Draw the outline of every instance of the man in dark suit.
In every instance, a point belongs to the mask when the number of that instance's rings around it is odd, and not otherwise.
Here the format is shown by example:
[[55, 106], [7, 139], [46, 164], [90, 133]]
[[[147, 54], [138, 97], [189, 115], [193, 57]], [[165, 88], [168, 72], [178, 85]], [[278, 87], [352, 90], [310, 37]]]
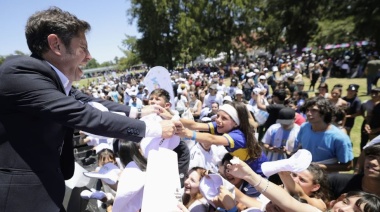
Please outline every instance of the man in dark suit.
[[[90, 24], [56, 7], [47, 10], [38, 12], [29, 18], [26, 27], [26, 37], [29, 48], [32, 53], [32, 57], [20, 56], [14, 56], [7, 59], [0, 68], [0, 207], [0, 211], [64, 211], [62, 204], [65, 192], [65, 179], [70, 179], [74, 173], [73, 136], [73, 130], [76, 129], [108, 137], [127, 139], [134, 141], [138, 141], [145, 136], [169, 138], [175, 133], [176, 127], [182, 127], [179, 122], [166, 121], [149, 123], [149, 129], [145, 122], [133, 118], [154, 112], [159, 113], [159, 109], [152, 107], [146, 107], [140, 110], [112, 102], [87, 96], [71, 86], [74, 81], [80, 80], [83, 73], [80, 67], [85, 65], [91, 58], [87, 45], [85, 33], [90, 30]], [[87, 103], [92, 101], [99, 102], [111, 111], [123, 112], [126, 116], [101, 111], [93, 108]]]

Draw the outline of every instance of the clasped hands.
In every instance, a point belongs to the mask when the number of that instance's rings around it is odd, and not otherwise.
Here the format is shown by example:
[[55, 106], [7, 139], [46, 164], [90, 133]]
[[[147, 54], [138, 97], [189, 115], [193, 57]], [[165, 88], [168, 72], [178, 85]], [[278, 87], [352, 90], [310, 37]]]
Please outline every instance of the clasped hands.
[[178, 135], [180, 136], [184, 133], [185, 129], [181, 122], [179, 121], [170, 120], [173, 116], [169, 111], [162, 107], [158, 105], [151, 105], [144, 107], [141, 112], [143, 116], [155, 113], [156, 114], [162, 117], [165, 120], [160, 121], [160, 123], [162, 130], [162, 138], [169, 138], [173, 136], [174, 135]]

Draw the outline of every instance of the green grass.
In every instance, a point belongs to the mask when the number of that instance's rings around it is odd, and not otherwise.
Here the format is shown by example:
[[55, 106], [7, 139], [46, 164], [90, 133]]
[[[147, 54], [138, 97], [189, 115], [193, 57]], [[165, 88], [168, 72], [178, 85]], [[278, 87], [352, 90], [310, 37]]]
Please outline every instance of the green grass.
[[[364, 78], [329, 78], [325, 81], [328, 85], [330, 91], [335, 84], [342, 84], [343, 86], [342, 97], [346, 96], [346, 90], [349, 84], [356, 84], [360, 85], [358, 95], [362, 102], [370, 98], [370, 96], [366, 96], [366, 79]], [[360, 134], [361, 126], [363, 119], [363, 117], [359, 116], [361, 117], [356, 117], [354, 126], [353, 127], [350, 134], [350, 137], [353, 144], [354, 157], [358, 157], [360, 153]], [[308, 90], [310, 84], [310, 80], [308, 78], [304, 77], [305, 85], [304, 90]], [[310, 92], [308, 97], [310, 97], [314, 96], [314, 92]], [[319, 82], [317, 82], [316, 87], [316, 89], [319, 84]]]

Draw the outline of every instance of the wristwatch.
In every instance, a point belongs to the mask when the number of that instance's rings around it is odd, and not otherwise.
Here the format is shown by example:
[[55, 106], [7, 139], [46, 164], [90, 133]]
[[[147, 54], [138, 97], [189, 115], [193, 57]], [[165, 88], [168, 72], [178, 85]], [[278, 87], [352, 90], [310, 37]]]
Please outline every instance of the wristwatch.
[[142, 109], [140, 108], [138, 108], [138, 110], [137, 114], [136, 119], [140, 119], [141, 117], [141, 115], [142, 111], [141, 113]]

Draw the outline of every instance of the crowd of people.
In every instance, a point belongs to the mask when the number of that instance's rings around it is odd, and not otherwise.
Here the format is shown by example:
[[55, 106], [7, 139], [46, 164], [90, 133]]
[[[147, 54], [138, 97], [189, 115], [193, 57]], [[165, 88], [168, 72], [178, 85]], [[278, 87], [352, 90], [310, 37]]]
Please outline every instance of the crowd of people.
[[[351, 83], [346, 89], [340, 84], [333, 85], [330, 90], [328, 84], [322, 73], [330, 70], [323, 68], [326, 62], [322, 59], [309, 64], [311, 75], [306, 75], [295, 60], [281, 67], [282, 72], [275, 66], [269, 69], [259, 61], [244, 65], [230, 67], [230, 77], [223, 68], [206, 73], [203, 69], [193, 68], [171, 72], [171, 83], [175, 97], [170, 100], [169, 94], [162, 90], [165, 94], [165, 104], [160, 105], [154, 91], [150, 94], [144, 83], [145, 72], [132, 75], [128, 74], [115, 78], [109, 77], [103, 82], [95, 82], [81, 92], [133, 107], [141, 108], [146, 105], [157, 104], [169, 111], [159, 115], [164, 119], [179, 119], [184, 128], [176, 132], [190, 154], [179, 154], [178, 159], [188, 161], [179, 165], [180, 173], [185, 174], [182, 179], [184, 211], [207, 211], [211, 208], [234, 208], [238, 211], [251, 209], [266, 211], [278, 210], [297, 211], [287, 204], [277, 202], [264, 194], [246, 179], [237, 177], [225, 170], [234, 156], [249, 166], [252, 171], [292, 195], [294, 199], [312, 206], [317, 211], [326, 211], [342, 198], [339, 196], [351, 191], [361, 190], [368, 193], [352, 192], [348, 194], [357, 197], [365, 196], [374, 197], [380, 194], [380, 190], [374, 188], [380, 175], [370, 175], [370, 169], [380, 171], [379, 156], [371, 150], [372, 159], [368, 159], [366, 165], [362, 165], [355, 175], [351, 174], [338, 174], [342, 171], [358, 170], [358, 166], [353, 165], [353, 148], [350, 136], [351, 130], [357, 116], [363, 116], [361, 150], [371, 140], [380, 134], [376, 119], [378, 111], [376, 107], [380, 100], [380, 88], [371, 87], [370, 91], [371, 99], [362, 103], [358, 97], [359, 85]], [[263, 163], [270, 161], [274, 162], [288, 159], [300, 149], [308, 150], [313, 157], [310, 166], [301, 172], [279, 171], [267, 177], [261, 167]], [[211, 200], [202, 195], [201, 182], [209, 173], [217, 173], [236, 187], [233, 195], [224, 188], [220, 188], [220, 195], [231, 195], [234, 203], [232, 207], [220, 200]], [[351, 190], [347, 187], [351, 179], [357, 179], [357, 187]], [[372, 186], [366, 187], [364, 181], [359, 181], [368, 174]], [[310, 77], [311, 84], [308, 91], [305, 87], [304, 77]], [[111, 91], [118, 91], [118, 98], [111, 98]], [[347, 96], [342, 96], [342, 89], [347, 90]], [[319, 90], [313, 95], [314, 85]], [[319, 74], [313, 76], [314, 67]], [[379, 148], [375, 144], [368, 149]]]
[[[175, 210], [184, 212], [229, 211], [356, 211], [371, 212], [380, 210], [380, 129], [378, 120], [380, 104], [380, 89], [372, 86], [374, 82], [370, 81], [368, 91], [372, 98], [363, 104], [358, 97], [359, 85], [351, 84], [346, 88], [336, 83], [330, 91], [326, 80], [329, 72], [327, 59], [315, 57], [310, 61], [305, 58], [288, 58], [277, 64], [269, 64], [260, 60], [215, 70], [194, 68], [171, 72], [171, 81], [165, 82], [173, 91], [157, 87], [151, 89], [144, 84], [145, 74], [128, 74], [118, 77], [110, 76], [99, 78], [84, 89], [72, 87], [74, 81], [78, 81], [84, 73], [79, 67], [91, 60], [85, 34], [90, 28], [89, 23], [55, 7], [34, 14], [27, 20], [26, 37], [32, 56], [17, 56], [8, 58], [0, 68], [0, 97], [2, 101], [0, 119], [0, 211], [65, 211], [63, 200], [65, 191], [64, 180], [70, 179], [74, 174], [73, 129], [80, 130], [83, 137], [83, 143], [94, 146], [97, 156], [97, 169], [84, 173], [86, 177], [99, 179], [97, 186], [80, 192], [84, 200], [95, 199], [104, 204], [108, 211], [128, 211], [135, 212], [143, 210], [146, 181], [152, 150], [167, 149], [176, 153], [178, 176], [164, 176], [178, 180], [179, 188], [165, 199], [175, 198]], [[361, 154], [354, 167], [353, 145], [349, 136], [357, 116], [365, 116], [362, 129]], [[312, 97], [305, 88], [304, 77], [310, 77], [310, 92], [318, 85], [318, 92]], [[379, 71], [378, 63], [371, 63], [372, 58], [364, 72]], [[343, 174], [338, 172], [353, 170], [355, 174]], [[342, 89], [347, 89], [347, 96], [341, 97]], [[156, 201], [148, 204], [161, 204]]]

